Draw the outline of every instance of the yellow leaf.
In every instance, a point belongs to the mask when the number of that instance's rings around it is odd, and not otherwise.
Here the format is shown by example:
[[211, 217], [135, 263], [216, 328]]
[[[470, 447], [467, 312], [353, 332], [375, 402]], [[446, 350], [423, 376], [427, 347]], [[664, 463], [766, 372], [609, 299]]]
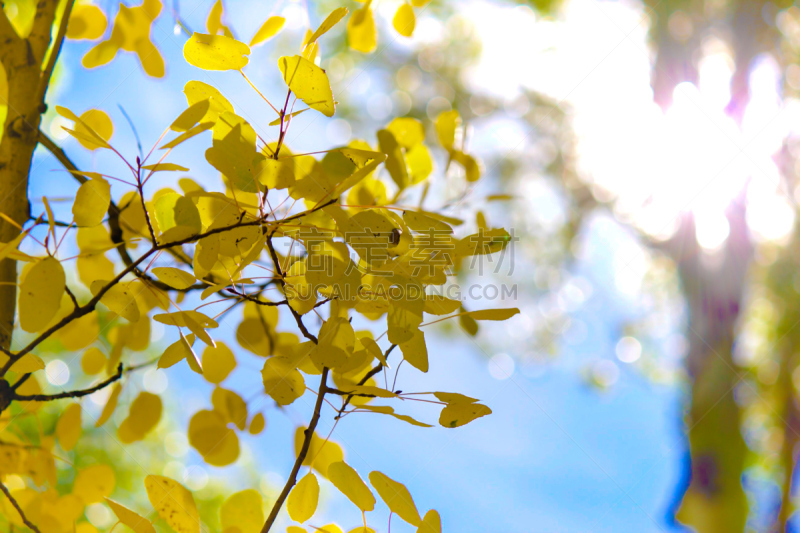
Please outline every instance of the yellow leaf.
[[333, 10], [320, 25], [310, 37], [305, 44], [309, 45], [315, 42], [320, 37], [340, 21], [348, 12], [347, 8], [340, 7]]
[[410, 524], [414, 526], [420, 526], [421, 520], [418, 511], [410, 494], [404, 485], [393, 480], [379, 471], [374, 471], [369, 474], [370, 482], [391, 511]]
[[424, 310], [427, 313], [439, 316], [442, 315], [446, 315], [452, 313], [458, 309], [461, 305], [460, 301], [451, 299], [440, 295], [426, 295], [426, 298]]
[[102, 502], [104, 498], [108, 496], [113, 492], [116, 481], [115, 475], [113, 470], [110, 466], [102, 464], [96, 464], [88, 467], [78, 472], [73, 485], [73, 493], [80, 498], [87, 505]]
[[453, 233], [453, 229], [446, 223], [422, 213], [407, 210], [403, 212], [403, 219], [411, 230], [428, 235], [448, 235]]
[[155, 216], [158, 226], [162, 233], [172, 228], [179, 226], [183, 226], [195, 232], [199, 232], [202, 227], [201, 219], [197, 208], [191, 199], [174, 192], [169, 192], [160, 196], [155, 200], [154, 205]]
[[439, 392], [434, 392], [435, 397], [441, 401], [449, 404], [462, 403], [474, 403], [478, 401], [477, 399], [466, 396], [459, 393]]
[[[340, 446], [336, 443], [330, 440], [326, 440], [320, 437], [315, 433], [312, 437], [308, 452], [303, 464], [305, 466], [309, 466], [313, 463], [313, 468], [324, 477], [328, 477], [328, 471], [330, 464], [344, 459], [343, 452]], [[305, 436], [305, 428], [299, 426], [295, 432], [295, 455], [298, 456]]]
[[340, 491], [349, 499], [361, 510], [367, 512], [373, 510], [376, 501], [374, 496], [357, 472], [343, 461], [339, 461], [331, 464], [328, 468], [328, 477], [335, 487]]
[[404, 359], [417, 369], [423, 372], [427, 372], [429, 367], [427, 348], [425, 342], [424, 334], [421, 330], [417, 329], [413, 331], [413, 338], [398, 344], [403, 354]]
[[185, 487], [174, 480], [163, 476], [148, 475], [144, 481], [149, 500], [161, 518], [177, 533], [200, 533], [200, 520], [193, 496]]
[[302, 375], [297, 370], [287, 359], [280, 357], [270, 357], [265, 362], [262, 372], [262, 377], [266, 393], [272, 397], [279, 405], [289, 405], [305, 393], [305, 383]]
[[183, 50], [185, 58], [189, 64], [207, 70], [239, 70], [248, 64], [250, 49], [247, 45], [230, 37], [215, 35], [209, 35], [195, 32], [186, 43]]
[[[78, 140], [86, 149], [93, 150], [100, 148], [108, 148], [107, 142], [111, 137], [113, 133], [113, 124], [109, 116], [101, 110], [97, 109], [89, 109], [80, 116], [80, 121], [76, 121], [74, 133], [78, 134]], [[100, 139], [93, 138], [98, 135]]]
[[81, 421], [81, 407], [79, 403], [73, 403], [64, 409], [56, 425], [55, 434], [59, 441], [63, 450], [68, 451], [72, 450], [75, 446], [82, 432]]
[[461, 402], [457, 403], [450, 403], [443, 409], [440, 415], [439, 422], [443, 427], [452, 428], [458, 427], [466, 424], [480, 417], [488, 415], [492, 413], [491, 409], [484, 405], [475, 403], [468, 403]]
[[415, 28], [416, 18], [412, 7], [409, 3], [405, 3], [399, 7], [394, 16], [392, 22], [395, 29], [399, 34], [405, 37], [411, 37]]
[[279, 66], [285, 82], [292, 91], [305, 103], [311, 108], [319, 111], [329, 117], [333, 116], [335, 109], [333, 98], [328, 78], [324, 71], [313, 63], [300, 56], [286, 56], [279, 59]]
[[302, 523], [312, 517], [317, 508], [319, 495], [319, 485], [316, 477], [312, 472], [308, 472], [294, 487], [288, 497], [286, 503], [288, 512], [290, 516], [294, 521]]
[[210, 11], [206, 23], [206, 27], [209, 34], [215, 35], [222, 31], [224, 36], [232, 37], [232, 34], [229, 28], [222, 23], [223, 5], [221, 0], [217, 0]]
[[270, 16], [262, 25], [250, 41], [249, 46], [252, 47], [262, 43], [274, 37], [282, 28], [285, 22], [285, 18], [280, 16]]
[[211, 103], [207, 112], [198, 122], [216, 122], [221, 114], [227, 112], [233, 112], [234, 108], [226, 98], [215, 88], [203, 82], [193, 80], [186, 83], [184, 90], [189, 107], [202, 100], [207, 100]]
[[477, 334], [479, 327], [476, 321], [468, 314], [460, 314], [459, 317], [459, 323], [464, 330], [471, 336], [475, 336]]
[[82, 355], [81, 364], [83, 372], [88, 375], [95, 375], [101, 372], [105, 366], [107, 361], [106, 355], [96, 347], [91, 347]]
[[157, 364], [157, 368], [168, 368], [184, 359], [188, 360], [195, 357], [193, 353], [192, 346], [195, 339], [195, 335], [189, 335], [187, 336], [182, 336], [179, 340], [167, 347], [160, 358]]
[[164, 63], [163, 58], [150, 37], [151, 26], [159, 14], [162, 8], [161, 0], [144, 0], [142, 4], [134, 7], [128, 7], [122, 3], [115, 18], [114, 25], [108, 39], [99, 43], [84, 56], [82, 62], [83, 66], [87, 68], [94, 68], [108, 63], [115, 57], [120, 49], [136, 53], [144, 70], [150, 77], [164, 77]]
[[227, 345], [221, 342], [217, 342], [215, 347], [208, 346], [203, 350], [202, 359], [203, 374], [206, 380], [211, 383], [218, 384], [224, 380], [236, 366], [236, 361], [233, 353]]
[[186, 289], [192, 286], [196, 281], [195, 276], [181, 269], [170, 267], [157, 267], [152, 269], [153, 274], [162, 282], [171, 287], [180, 290]]
[[260, 532], [265, 520], [263, 509], [263, 503], [261, 495], [257, 490], [249, 489], [232, 494], [222, 505], [220, 509], [220, 520], [223, 532], [230, 531], [238, 531], [238, 533], [256, 533]]
[[98, 6], [90, 4], [78, 4], [73, 6], [67, 29], [66, 38], [76, 40], [92, 40], [99, 39], [103, 34], [107, 26], [107, 19], [103, 11]]
[[[115, 313], [131, 322], [137, 322], [140, 318], [140, 313], [134, 292], [129, 284], [117, 283], [105, 292], [99, 301]], [[105, 280], [95, 280], [90, 287], [92, 294], [96, 295], [110, 282]]]
[[247, 405], [243, 399], [238, 394], [232, 391], [218, 387], [213, 390], [211, 399], [214, 410], [221, 414], [226, 422], [233, 424], [243, 431], [245, 427], [247, 419]]
[[213, 128], [214, 124], [213, 122], [203, 122], [191, 128], [177, 137], [161, 146], [159, 149], [162, 150], [173, 148], [187, 140], [209, 129]]
[[405, 159], [412, 185], [420, 182], [427, 178], [433, 171], [433, 161], [427, 147], [421, 143], [409, 149], [405, 154]]
[[163, 171], [189, 171], [189, 169], [180, 165], [172, 163], [167, 162], [165, 163], [160, 163], [142, 166], [142, 169], [147, 170], [154, 172]]
[[128, 416], [121, 424], [118, 429], [118, 435], [121, 442], [126, 444], [143, 439], [147, 434], [154, 429], [160, 420], [162, 413], [163, 405], [159, 396], [148, 392], [141, 392], [131, 404]]
[[425, 515], [416, 533], [442, 533], [441, 520], [437, 511], [430, 509]]
[[257, 413], [250, 422], [249, 431], [250, 435], [257, 435], [261, 433], [265, 427], [265, 416], [261, 413]]
[[[296, 526], [288, 526], [286, 532], [287, 533], [307, 533], [307, 531], [303, 528]], [[323, 530], [318, 530], [321, 531]]]
[[113, 413], [117, 405], [119, 395], [121, 391], [122, 386], [118, 383], [115, 384], [107, 401], [102, 411], [100, 416], [96, 422], [94, 427], [100, 427], [108, 420]]
[[112, 500], [105, 498], [105, 501], [120, 522], [130, 528], [136, 533], [157, 533], [151, 522], [137, 513]]
[[436, 119], [435, 126], [440, 144], [447, 150], [452, 150], [455, 142], [455, 132], [461, 122], [458, 112], [455, 110], [449, 110], [441, 113]]
[[520, 313], [519, 308], [507, 308], [505, 309], [490, 309], [473, 311], [469, 312], [469, 316], [475, 320], [504, 321]]
[[225, 420], [221, 414], [215, 411], [201, 410], [194, 414], [190, 421], [188, 431], [189, 442], [203, 457], [206, 462], [214, 466], [225, 466], [231, 464], [238, 458], [240, 451], [238, 438], [234, 431], [226, 426]]
[[475, 158], [461, 151], [452, 151], [452, 156], [453, 160], [459, 163], [464, 169], [467, 181], [474, 182], [480, 178], [480, 172], [481, 174], [480, 166]]
[[347, 29], [348, 44], [350, 48], [363, 53], [371, 53], [377, 46], [377, 32], [374, 17], [370, 5], [372, 0], [368, 0], [363, 7], [353, 12], [348, 22]]
[[19, 288], [19, 319], [21, 328], [28, 332], [37, 332], [45, 329], [58, 312], [65, 289], [65, 274], [62, 266], [58, 260], [52, 257], [47, 257], [33, 264], [27, 272]]
[[380, 149], [386, 156], [385, 167], [388, 172], [400, 189], [407, 187], [410, 183], [407, 166], [400, 146], [391, 132], [387, 130], [378, 130], [377, 135]]
[[[45, 365], [41, 358], [29, 352], [10, 366], [10, 370], [21, 374], [30, 373], [44, 369]], [[7, 356], [1, 356], [7, 360]]]
[[398, 144], [404, 148], [409, 149], [422, 143], [425, 137], [425, 132], [422, 122], [414, 118], [406, 117], [397, 117], [392, 120], [386, 129], [393, 134]]
[[241, 121], [233, 126], [222, 138], [218, 138], [216, 129], [214, 135], [212, 147], [207, 149], [205, 153], [207, 161], [231, 181], [236, 188], [245, 192], [259, 192], [258, 178], [256, 170], [262, 163], [265, 157], [256, 151], [256, 134], [253, 128], [247, 122]]
[[101, 223], [108, 209], [110, 202], [110, 186], [105, 179], [98, 177], [89, 180], [83, 183], [78, 189], [72, 211], [75, 223], [79, 226], [95, 226]]

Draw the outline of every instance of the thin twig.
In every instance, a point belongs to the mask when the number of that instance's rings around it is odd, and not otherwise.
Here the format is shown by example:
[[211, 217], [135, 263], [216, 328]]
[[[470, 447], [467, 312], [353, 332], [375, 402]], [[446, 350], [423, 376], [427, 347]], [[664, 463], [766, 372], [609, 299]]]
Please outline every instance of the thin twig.
[[18, 502], [14, 498], [11, 494], [7, 487], [0, 481], [0, 491], [2, 491], [19, 514], [23, 522], [26, 526], [32, 530], [37, 533], [41, 533], [37, 526], [30, 522], [25, 515]]
[[98, 391], [117, 381], [122, 377], [123, 371], [123, 366], [121, 362], [117, 368], [117, 373], [106, 380], [88, 389], [75, 390], [54, 394], [21, 395], [14, 393], [13, 399], [19, 401], [49, 401], [67, 398], [78, 398], [86, 396]]

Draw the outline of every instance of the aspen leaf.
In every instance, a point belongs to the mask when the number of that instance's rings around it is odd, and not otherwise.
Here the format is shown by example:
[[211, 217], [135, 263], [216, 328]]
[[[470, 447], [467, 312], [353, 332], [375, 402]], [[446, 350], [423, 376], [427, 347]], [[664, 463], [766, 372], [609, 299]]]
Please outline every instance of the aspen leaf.
[[458, 112], [454, 110], [450, 110], [441, 113], [437, 118], [435, 122], [435, 127], [440, 144], [447, 150], [452, 150], [455, 142], [455, 134], [457, 129], [461, 122]]
[[[312, 437], [308, 452], [303, 464], [305, 466], [309, 466], [313, 463], [313, 469], [320, 473], [323, 477], [327, 477], [330, 464], [339, 461], [343, 461], [344, 457], [342, 449], [338, 444], [330, 440], [326, 440], [320, 437], [315, 433]], [[299, 426], [295, 432], [294, 449], [295, 447], [295, 456], [299, 455], [305, 435], [305, 428]]]
[[288, 526], [286, 532], [287, 533], [307, 533], [307, 531], [303, 528], [296, 526]]
[[329, 117], [333, 116], [335, 110], [333, 98], [328, 77], [322, 69], [301, 56], [285, 56], [280, 58], [278, 63], [285, 82], [292, 91], [307, 105]]
[[443, 315], [447, 315], [454, 312], [461, 306], [461, 302], [457, 300], [453, 300], [443, 296], [437, 295], [426, 295], [424, 311], [427, 313], [439, 316]]
[[81, 366], [84, 373], [88, 375], [95, 375], [101, 372], [106, 365], [107, 361], [106, 355], [96, 347], [92, 347], [87, 350], [84, 353], [81, 360]]
[[433, 235], [452, 234], [454, 230], [446, 223], [422, 213], [407, 210], [403, 212], [403, 219], [409, 228], [417, 232]]
[[434, 396], [441, 401], [449, 404], [454, 403], [474, 403], [478, 401], [477, 399], [466, 396], [458, 393], [442, 392], [434, 392]]
[[413, 336], [408, 340], [400, 343], [399, 346], [403, 354], [404, 359], [417, 369], [423, 372], [427, 372], [429, 368], [428, 355], [424, 334], [421, 330], [417, 329], [413, 331]]
[[259, 192], [257, 170], [263, 163], [264, 155], [256, 152], [256, 134], [252, 127], [246, 122], [240, 121], [233, 126], [222, 138], [216, 138], [216, 129], [212, 147], [206, 150], [205, 154], [207, 161], [225, 176], [232, 181], [236, 188], [245, 192]]
[[173, 140], [166, 143], [159, 148], [161, 150], [170, 149], [199, 134], [210, 129], [214, 126], [214, 122], [203, 122], [198, 124], [175, 138]]
[[232, 37], [232, 34], [229, 28], [222, 23], [223, 5], [221, 0], [217, 0], [212, 7], [209, 13], [206, 23], [206, 27], [209, 34], [215, 35], [222, 31], [224, 36]]
[[167, 162], [165, 163], [159, 163], [148, 165], [142, 166], [142, 169], [147, 170], [154, 172], [163, 171], [189, 171], [189, 169], [180, 165], [172, 163]]
[[305, 393], [305, 383], [302, 375], [297, 370], [288, 360], [281, 357], [270, 357], [265, 362], [261, 373], [266, 393], [272, 397], [279, 405], [289, 405]]
[[429, 424], [421, 422], [407, 415], [395, 413], [393, 408], [391, 406], [381, 405], [382, 406], [375, 405], [363, 404], [359, 405], [359, 409], [365, 410], [377, 413], [389, 415], [397, 419], [418, 427], [434, 427]]
[[389, 367], [387, 362], [381, 349], [373, 339], [369, 337], [361, 337], [360, 340], [365, 349], [375, 358], [377, 358], [383, 366]]
[[[117, 283], [109, 288], [101, 297], [100, 302], [113, 312], [131, 322], [137, 322], [140, 318], [140, 311], [130, 284]], [[110, 282], [105, 280], [96, 280], [91, 285], [90, 290], [95, 295], [99, 293]]]
[[144, 70], [149, 76], [158, 77], [164, 77], [164, 59], [150, 38], [151, 27], [163, 7], [160, 0], [144, 0], [139, 6], [131, 7], [121, 4], [114, 22], [110, 37], [106, 40], [99, 43], [84, 56], [82, 62], [83, 66], [87, 68], [94, 68], [108, 63], [115, 57], [120, 49], [136, 53]]
[[208, 112], [211, 104], [210, 99], [203, 99], [192, 104], [177, 117], [170, 126], [170, 129], [177, 132], [186, 132], [196, 125]]
[[466, 424], [480, 417], [488, 415], [493, 412], [485, 405], [474, 403], [457, 402], [459, 403], [449, 403], [442, 411], [440, 415], [439, 422], [443, 427], [452, 428], [458, 427]]
[[414, 526], [420, 526], [421, 520], [418, 511], [410, 494], [404, 485], [393, 480], [384, 474], [378, 471], [374, 471], [369, 474], [370, 482], [391, 511], [410, 524]]
[[221, 342], [217, 342], [216, 347], [208, 346], [203, 350], [202, 359], [203, 374], [206, 380], [211, 383], [218, 384], [224, 380], [237, 365], [234, 354], [228, 346]]
[[315, 531], [315, 533], [344, 533], [340, 527], [335, 524], [331, 523], [331, 524], [324, 525]]
[[375, 530], [369, 527], [359, 526], [349, 531], [348, 533], [376, 533]]
[[370, 6], [372, 0], [368, 0], [363, 7], [353, 12], [348, 22], [347, 29], [347, 40], [350, 48], [363, 53], [370, 53], [374, 51], [377, 46], [377, 32], [374, 17]]
[[108, 21], [103, 11], [98, 6], [90, 4], [78, 4], [73, 6], [67, 29], [66, 38], [74, 40], [93, 40], [98, 39], [102, 36], [106, 29]]
[[100, 416], [95, 423], [95, 428], [102, 426], [111, 416], [116, 408], [120, 392], [122, 387], [119, 383], [116, 383], [113, 388], [109, 397], [105, 404]]
[[251, 435], [258, 435], [264, 430], [265, 426], [265, 416], [261, 413], [257, 413], [252, 419], [248, 430]]
[[195, 276], [181, 269], [170, 267], [157, 267], [152, 269], [152, 273], [162, 282], [171, 287], [180, 290], [186, 289], [192, 286], [196, 281]]
[[256, 533], [260, 532], [265, 520], [263, 509], [263, 503], [261, 494], [257, 490], [247, 489], [233, 494], [225, 500], [220, 509], [220, 521], [223, 532]]
[[243, 399], [238, 394], [232, 391], [218, 387], [213, 390], [211, 399], [214, 410], [221, 414], [226, 422], [235, 424], [242, 432], [245, 428], [247, 418], [247, 405]]
[[459, 163], [464, 169], [466, 178], [468, 182], [476, 182], [480, 177], [481, 173], [480, 166], [475, 158], [461, 151], [455, 151], [451, 152], [453, 160]]
[[116, 478], [113, 470], [110, 466], [102, 464], [96, 464], [77, 472], [73, 486], [73, 493], [80, 498], [87, 505], [102, 502], [104, 498], [108, 496], [113, 492], [116, 482]]
[[148, 475], [144, 481], [149, 500], [160, 517], [177, 533], [200, 533], [200, 519], [193, 496], [185, 487], [174, 480], [163, 476]]
[[414, 12], [412, 7], [409, 3], [404, 3], [399, 7], [394, 16], [392, 23], [395, 30], [401, 35], [405, 37], [411, 37], [414, 31], [416, 21]]
[[378, 130], [377, 135], [380, 149], [386, 155], [386, 159], [384, 163], [386, 169], [399, 188], [403, 189], [409, 185], [409, 181], [408, 170], [399, 144], [392, 133], [387, 130]]
[[238, 437], [226, 424], [225, 420], [221, 414], [215, 411], [201, 410], [194, 414], [189, 423], [188, 434], [189, 442], [203, 457], [206, 462], [214, 466], [226, 466], [237, 460], [240, 452]]
[[207, 113], [200, 119], [200, 122], [216, 122], [221, 114], [234, 111], [233, 107], [227, 99], [215, 88], [201, 81], [192, 80], [186, 83], [184, 87], [184, 93], [190, 106], [202, 100], [208, 100], [210, 103]]
[[315, 475], [311, 471], [300, 480], [297, 483], [290, 493], [287, 499], [287, 510], [290, 516], [294, 521], [302, 523], [312, 517], [317, 508], [319, 495], [319, 484]]
[[508, 319], [521, 312], [518, 308], [509, 308], [505, 309], [490, 309], [473, 311], [469, 312], [469, 316], [475, 320], [503, 321]]
[[328, 469], [328, 478], [334, 485], [341, 492], [357, 506], [361, 510], [367, 512], [373, 510], [376, 501], [372, 493], [354, 469], [342, 461], [331, 463]]
[[105, 179], [98, 177], [84, 182], [77, 191], [75, 201], [72, 208], [73, 217], [75, 222], [78, 226], [95, 226], [101, 223], [108, 209], [110, 202], [110, 185]]
[[81, 407], [79, 403], [73, 403], [64, 409], [56, 425], [55, 434], [59, 441], [61, 446], [64, 451], [69, 451], [73, 449], [77, 443], [82, 431], [81, 424]]
[[239, 70], [248, 64], [250, 49], [247, 45], [230, 37], [219, 35], [209, 35], [195, 32], [186, 43], [183, 50], [186, 61], [190, 64], [205, 70]]
[[136, 533], [157, 533], [151, 522], [137, 513], [112, 500], [105, 498], [105, 501], [119, 521], [121, 523], [129, 527]]
[[466, 333], [467, 332], [470, 336], [474, 336], [477, 334], [479, 327], [477, 323], [473, 317], [468, 313], [466, 314], [462, 314], [458, 315], [459, 323]]
[[113, 134], [113, 124], [110, 118], [104, 111], [97, 109], [89, 109], [80, 116], [80, 120], [75, 123], [74, 133], [81, 145], [90, 150], [95, 150], [99, 148], [109, 148], [108, 141]]
[[189, 335], [187, 336], [182, 336], [179, 340], [167, 347], [157, 363], [157, 368], [168, 368], [181, 361], [181, 360], [193, 358], [196, 357], [193, 353], [192, 346], [195, 339], [195, 335]]
[[306, 42], [306, 46], [312, 44], [320, 37], [327, 32], [343, 18], [348, 12], [347, 8], [340, 7], [333, 10], [320, 25]]
[[442, 533], [441, 520], [437, 510], [430, 509], [425, 515], [416, 533]]
[[392, 120], [386, 129], [392, 133], [399, 145], [406, 149], [412, 148], [422, 143], [425, 137], [425, 132], [422, 122], [416, 119], [408, 117], [397, 117]]
[[20, 325], [26, 332], [37, 332], [46, 328], [59, 310], [65, 290], [65, 274], [61, 263], [53, 257], [46, 257], [33, 265], [27, 273], [19, 288], [19, 305], [18, 309]]
[[[10, 370], [22, 374], [31, 373], [45, 368], [45, 365], [41, 358], [32, 353], [28, 353], [11, 365]], [[7, 356], [3, 354], [0, 357], [4, 364], [8, 360]]]
[[118, 435], [122, 443], [126, 444], [143, 439], [146, 435], [156, 427], [161, 418], [163, 406], [161, 399], [158, 395], [142, 391], [131, 404], [128, 416], [121, 424], [118, 429]]
[[268, 40], [275, 36], [283, 27], [285, 22], [285, 18], [280, 16], [272, 16], [266, 20], [252, 38], [249, 44], [251, 48]]

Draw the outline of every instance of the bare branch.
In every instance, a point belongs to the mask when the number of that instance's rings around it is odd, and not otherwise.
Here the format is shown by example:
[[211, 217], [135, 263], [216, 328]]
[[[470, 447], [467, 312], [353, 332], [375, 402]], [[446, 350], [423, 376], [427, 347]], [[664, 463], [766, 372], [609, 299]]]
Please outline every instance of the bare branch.
[[78, 398], [86, 396], [103, 389], [121, 378], [123, 373], [123, 366], [121, 362], [117, 368], [116, 374], [91, 388], [64, 392], [55, 394], [47, 394], [21, 395], [14, 393], [13, 399], [19, 401], [34, 401], [38, 402], [69, 398]]
[[[380, 363], [374, 367], [359, 381], [357, 385], [360, 386], [364, 385], [369, 379], [381, 371], [384, 366]], [[343, 413], [349, 404], [353, 396], [358, 396], [358, 394], [349, 394], [342, 405], [334, 419], [337, 420], [342, 417]], [[388, 357], [397, 345], [393, 343], [387, 350], [384, 355], [384, 359], [388, 359]]]

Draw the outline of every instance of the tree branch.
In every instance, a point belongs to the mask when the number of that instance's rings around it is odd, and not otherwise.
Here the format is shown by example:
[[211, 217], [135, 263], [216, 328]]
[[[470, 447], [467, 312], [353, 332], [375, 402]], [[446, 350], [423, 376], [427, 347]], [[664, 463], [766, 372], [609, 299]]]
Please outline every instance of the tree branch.
[[37, 101], [44, 102], [46, 94], [52, 75], [56, 63], [65, 37], [71, 13], [75, 0], [67, 0], [61, 19], [56, 37], [49, 55], [47, 64], [43, 70], [37, 94]]
[[[381, 371], [384, 366], [380, 363], [374, 367], [359, 381], [357, 385], [360, 386], [364, 385], [369, 379]], [[354, 396], [360, 396], [357, 394], [349, 394], [334, 418], [336, 421], [340, 418]], [[388, 357], [397, 345], [393, 343], [387, 350], [384, 355], [384, 359], [388, 359]]]
[[329, 369], [324, 367], [322, 373], [318, 392], [313, 414], [308, 427], [304, 432], [304, 439], [302, 445], [288, 479], [283, 489], [275, 502], [265, 523], [260, 533], [265, 533], [269, 532], [278, 515], [283, 504], [295, 484], [298, 473], [308, 453], [313, 436], [321, 414], [321, 409], [325, 394], [327, 391], [327, 380]]
[[2, 491], [19, 514], [23, 522], [26, 526], [32, 530], [37, 533], [41, 533], [37, 526], [30, 522], [22, 510], [19, 504], [13, 497], [7, 487], [0, 481], [0, 491]]
[[34, 401], [38, 402], [69, 398], [78, 398], [86, 396], [98, 391], [117, 381], [122, 377], [123, 371], [123, 366], [121, 362], [117, 368], [117, 373], [104, 381], [90, 388], [86, 389], [70, 391], [54, 394], [21, 395], [14, 393], [13, 400], [20, 401]]

